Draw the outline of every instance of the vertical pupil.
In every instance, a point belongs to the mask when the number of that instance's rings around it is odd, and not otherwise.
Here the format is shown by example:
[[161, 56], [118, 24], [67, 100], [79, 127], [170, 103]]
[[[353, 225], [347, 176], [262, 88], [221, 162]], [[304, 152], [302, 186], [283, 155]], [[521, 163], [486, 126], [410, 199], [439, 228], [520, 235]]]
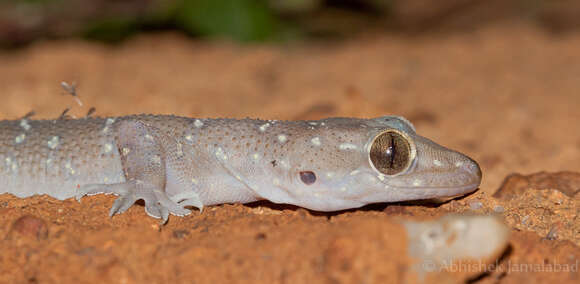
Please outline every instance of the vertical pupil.
[[394, 137], [393, 135], [390, 135], [390, 144], [387, 149], [387, 156], [389, 160], [389, 163], [390, 167], [393, 167], [395, 161], [396, 151]]
[[394, 131], [386, 131], [378, 135], [373, 142], [369, 153], [372, 164], [378, 171], [384, 174], [390, 175], [399, 173], [406, 169], [409, 165], [410, 161], [411, 148], [409, 142], [400, 134]]

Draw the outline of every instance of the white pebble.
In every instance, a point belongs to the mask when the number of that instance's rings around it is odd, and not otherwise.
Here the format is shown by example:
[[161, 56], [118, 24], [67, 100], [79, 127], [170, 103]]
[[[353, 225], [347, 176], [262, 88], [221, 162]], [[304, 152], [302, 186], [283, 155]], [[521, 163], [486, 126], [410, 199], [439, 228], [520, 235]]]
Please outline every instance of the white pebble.
[[478, 210], [482, 208], [483, 206], [482, 202], [476, 201], [472, 201], [474, 202], [470, 202], [469, 205], [471, 210]]

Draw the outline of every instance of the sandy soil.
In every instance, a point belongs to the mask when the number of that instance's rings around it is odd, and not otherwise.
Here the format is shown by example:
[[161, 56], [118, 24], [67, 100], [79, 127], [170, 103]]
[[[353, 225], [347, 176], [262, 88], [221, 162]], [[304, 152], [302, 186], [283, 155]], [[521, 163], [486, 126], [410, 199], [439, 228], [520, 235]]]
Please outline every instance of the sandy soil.
[[[473, 157], [481, 166], [485, 177], [478, 193], [436, 206], [432, 204], [379, 204], [352, 211], [325, 214], [267, 203], [215, 206], [183, 218], [172, 218], [165, 227], [145, 214], [142, 206], [135, 206], [127, 212], [111, 219], [106, 216], [114, 197], [96, 196], [84, 199], [81, 204], [71, 200], [59, 201], [43, 196], [20, 200], [8, 195], [0, 195], [0, 282], [13, 283], [95, 282], [126, 283], [150, 282], [207, 283], [211, 282], [296, 283], [311, 281], [334, 283], [375, 283], [410, 281], [403, 229], [399, 218], [430, 219], [450, 212], [499, 214], [513, 230], [508, 249], [491, 272], [444, 275], [446, 282], [511, 283], [534, 280], [577, 284], [580, 257], [579, 194], [574, 172], [567, 182], [575, 190], [563, 189], [559, 174], [543, 184], [514, 182], [519, 186], [517, 197], [492, 197], [507, 176], [513, 173], [529, 174], [542, 171], [580, 171], [580, 51], [580, 33], [553, 36], [527, 26], [504, 26], [467, 33], [407, 38], [399, 36], [369, 35], [345, 42], [242, 46], [225, 42], [196, 42], [171, 34], [141, 36], [116, 47], [76, 41], [38, 43], [24, 50], [0, 53], [0, 119], [16, 119], [34, 109], [39, 119], [56, 117], [67, 107], [73, 107], [69, 114], [83, 116], [92, 105], [100, 116], [136, 113], [165, 113], [202, 117], [255, 117], [275, 119], [311, 119], [332, 116], [370, 117], [396, 113], [412, 120], [421, 134]], [[60, 88], [59, 81], [76, 81], [85, 107], [78, 107]], [[535, 266], [533, 272], [519, 272], [516, 263]], [[516, 184], [501, 189], [510, 192]], [[562, 271], [565, 263], [571, 272]]]

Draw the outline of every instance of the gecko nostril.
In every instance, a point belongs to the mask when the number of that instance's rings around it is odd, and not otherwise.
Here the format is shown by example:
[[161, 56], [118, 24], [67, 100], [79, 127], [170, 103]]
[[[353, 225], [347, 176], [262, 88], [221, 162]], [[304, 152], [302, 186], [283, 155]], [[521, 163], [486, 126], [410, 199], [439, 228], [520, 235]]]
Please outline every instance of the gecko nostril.
[[300, 174], [300, 178], [304, 184], [309, 185], [313, 184], [316, 180], [316, 176], [314, 172], [310, 171], [301, 171]]

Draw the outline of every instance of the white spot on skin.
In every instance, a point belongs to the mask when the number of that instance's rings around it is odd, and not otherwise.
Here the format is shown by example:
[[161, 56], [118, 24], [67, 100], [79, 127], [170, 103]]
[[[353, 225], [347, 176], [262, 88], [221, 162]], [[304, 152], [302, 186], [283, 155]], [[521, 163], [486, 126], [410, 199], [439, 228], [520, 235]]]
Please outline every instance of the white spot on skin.
[[176, 151], [176, 155], [179, 156], [183, 156], [183, 148], [181, 143], [177, 142], [176, 147], [177, 148]]
[[204, 125], [202, 121], [198, 119], [197, 118], [194, 122], [194, 126], [198, 128], [200, 128]]
[[77, 172], [72, 168], [71, 162], [69, 161], [67, 161], [66, 165], [65, 163], [65, 167], [69, 172], [69, 173], [73, 175]]
[[109, 178], [108, 177], [104, 177], [103, 182], [105, 183], [109, 182]]
[[221, 147], [218, 147], [216, 151], [215, 150], [215, 154], [217, 158], [225, 161], [226, 159], [227, 161], [227, 155], [226, 155]]
[[44, 162], [48, 165], [52, 162], [52, 159], [49, 158]]
[[16, 161], [9, 157], [6, 157], [5, 160], [6, 168], [7, 168], [12, 171], [15, 172], [18, 170], [18, 163]]
[[28, 120], [24, 119], [23, 118], [20, 122], [20, 126], [26, 131], [30, 130], [31, 126], [29, 125]]
[[259, 129], [261, 132], [265, 132], [266, 130], [270, 125], [270, 123], [266, 123], [262, 125], [259, 127]]
[[463, 162], [459, 161], [458, 160], [455, 164], [456, 167], [460, 167], [463, 166]]
[[128, 155], [130, 152], [130, 148], [125, 148], [127, 147], [123, 148], [122, 149], [121, 154], [124, 156]]
[[359, 170], [354, 170], [349, 174], [352, 176], [353, 176], [359, 173]]
[[281, 135], [277, 135], [279, 136], [277, 137], [280, 143], [283, 143], [287, 141], [287, 136], [283, 134], [279, 134]]
[[348, 189], [346, 187], [342, 187], [341, 186], [340, 191], [344, 192]]
[[191, 182], [196, 185], [199, 183], [197, 179], [193, 178], [192, 177]]
[[274, 178], [273, 180], [273, 184], [276, 186], [279, 186], [280, 184], [280, 180], [278, 178]]
[[321, 196], [321, 194], [319, 193], [314, 193], [313, 196], [317, 198], [320, 198]]
[[254, 153], [252, 156], [254, 160], [258, 160], [260, 157], [261, 156], [257, 153]]
[[433, 159], [433, 164], [438, 167], [441, 167], [443, 165], [441, 161], [435, 159], [434, 161]]
[[320, 146], [321, 144], [320, 138], [319, 137], [315, 137], [311, 139], [311, 143], [316, 146]]
[[420, 186], [422, 184], [421, 180], [420, 180], [417, 179], [413, 181], [413, 186]]
[[47, 143], [47, 144], [49, 148], [54, 150], [58, 145], [59, 143], [59, 139], [61, 139], [57, 136], [52, 136], [52, 137]]
[[26, 134], [24, 133], [22, 133], [16, 137], [15, 138], [15, 143], [18, 144], [22, 143], [26, 137]]
[[344, 150], [354, 150], [358, 148], [356, 145], [349, 143], [343, 143], [339, 145], [339, 149]]
[[106, 123], [105, 121], [105, 126], [102, 131], [104, 133], [108, 132], [109, 128], [109, 126], [113, 124], [115, 121], [115, 119], [113, 118], [107, 118]]
[[334, 173], [332, 172], [327, 172], [326, 175], [328, 178], [332, 178], [334, 175]]
[[316, 122], [308, 122], [308, 124], [314, 126], [318, 125], [318, 123]]
[[385, 180], [385, 176], [383, 174], [379, 174], [377, 177], [380, 181], [384, 181]]
[[104, 145], [104, 153], [110, 153], [113, 149], [113, 145], [111, 143], [107, 143], [105, 144]]
[[154, 140], [152, 136], [148, 134], [146, 134], [145, 137], [147, 140], [152, 141]]
[[189, 142], [193, 142], [193, 136], [189, 134], [184, 137], [186, 141], [187, 140]]
[[290, 168], [289, 163], [285, 160], [280, 160], [279, 163], [280, 166], [285, 169], [289, 169]]

